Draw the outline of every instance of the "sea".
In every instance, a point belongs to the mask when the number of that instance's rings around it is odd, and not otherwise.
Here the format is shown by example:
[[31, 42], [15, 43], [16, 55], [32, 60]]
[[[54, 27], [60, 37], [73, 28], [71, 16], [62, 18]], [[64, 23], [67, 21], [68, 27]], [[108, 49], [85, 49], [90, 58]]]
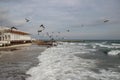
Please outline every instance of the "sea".
[[120, 80], [120, 41], [119, 41], [112, 40], [114, 41], [105, 40], [103, 41], [89, 41], [65, 42], [57, 42], [58, 44], [59, 45], [48, 48], [37, 57], [39, 60], [39, 64], [36, 66], [28, 70], [26, 74], [30, 74], [31, 76], [25, 79], [28, 80]]

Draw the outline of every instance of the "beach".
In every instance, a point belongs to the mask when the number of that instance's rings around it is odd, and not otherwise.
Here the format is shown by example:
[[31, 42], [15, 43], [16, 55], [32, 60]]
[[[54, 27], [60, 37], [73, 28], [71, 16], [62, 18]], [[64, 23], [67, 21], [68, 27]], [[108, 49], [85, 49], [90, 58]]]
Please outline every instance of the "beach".
[[0, 51], [0, 80], [25, 80], [26, 77], [30, 77], [30, 75], [25, 73], [27, 72], [26, 71], [30, 69], [32, 67], [37, 65], [38, 64], [38, 60], [37, 58], [39, 54], [40, 56], [41, 52], [43, 52], [47, 47], [45, 46], [29, 45], [30, 46], [22, 47], [18, 47], [15, 49], [9, 50], [11, 49], [7, 50]]

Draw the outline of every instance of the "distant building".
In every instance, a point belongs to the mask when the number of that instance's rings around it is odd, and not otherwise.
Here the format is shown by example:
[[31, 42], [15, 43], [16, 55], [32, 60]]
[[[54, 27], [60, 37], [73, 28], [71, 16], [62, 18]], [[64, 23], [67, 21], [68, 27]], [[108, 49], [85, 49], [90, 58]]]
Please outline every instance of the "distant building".
[[6, 27], [0, 27], [0, 46], [7, 45], [20, 44], [27, 43], [31, 42], [31, 37], [29, 33], [21, 31], [15, 29], [11, 29]]

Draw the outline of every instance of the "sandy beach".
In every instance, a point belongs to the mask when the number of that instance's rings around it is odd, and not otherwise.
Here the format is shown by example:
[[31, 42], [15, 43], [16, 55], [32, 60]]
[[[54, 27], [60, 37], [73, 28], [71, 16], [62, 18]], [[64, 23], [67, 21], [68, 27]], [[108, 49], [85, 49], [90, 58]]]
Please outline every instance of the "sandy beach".
[[30, 45], [32, 46], [27, 47], [23, 47], [19, 49], [17, 47], [17, 50], [11, 50], [13, 51], [9, 50], [5, 51], [4, 49], [4, 51], [0, 51], [0, 80], [25, 80], [25, 78], [30, 76], [29, 74], [25, 74], [27, 70], [28, 70], [32, 67], [37, 65], [38, 63], [38, 61], [37, 56], [41, 54], [41, 52], [42, 52], [48, 47], [44, 46]]

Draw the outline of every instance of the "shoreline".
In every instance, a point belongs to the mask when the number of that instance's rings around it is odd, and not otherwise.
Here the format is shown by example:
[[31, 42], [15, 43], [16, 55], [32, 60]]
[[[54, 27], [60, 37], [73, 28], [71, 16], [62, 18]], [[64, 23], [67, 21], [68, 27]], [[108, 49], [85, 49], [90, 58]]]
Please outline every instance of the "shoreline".
[[16, 49], [21, 47], [25, 47], [30, 46], [33, 44], [31, 43], [27, 43], [23, 44], [20, 44], [8, 46], [0, 47], [0, 51], [3, 50]]
[[[21, 46], [23, 46], [24, 45], [19, 45], [19, 46], [17, 45], [12, 46], [12, 48], [16, 48], [16, 46], [18, 50], [10, 51], [0, 51], [0, 80], [24, 80], [31, 75], [25, 73], [32, 67], [35, 66], [39, 63], [39, 60], [37, 58], [41, 53], [47, 49], [47, 47], [45, 46], [29, 45], [28, 47], [28, 44], [25, 44], [24, 46], [27, 45], [25, 46], [27, 47], [23, 47]], [[8, 48], [11, 49], [11, 47]]]

